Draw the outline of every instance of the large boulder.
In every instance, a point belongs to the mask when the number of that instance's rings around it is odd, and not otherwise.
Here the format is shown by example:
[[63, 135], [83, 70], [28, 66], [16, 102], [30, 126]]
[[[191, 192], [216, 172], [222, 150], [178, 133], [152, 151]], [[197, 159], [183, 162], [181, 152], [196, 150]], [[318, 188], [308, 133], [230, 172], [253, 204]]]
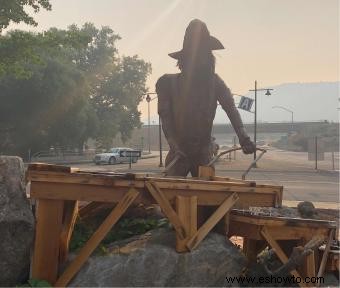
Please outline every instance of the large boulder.
[[34, 237], [34, 217], [31, 210], [30, 204], [26, 196], [25, 189], [25, 171], [23, 161], [18, 157], [0, 156], [0, 233], [1, 237], [0, 244], [0, 286], [13, 286], [25, 280], [29, 274], [30, 252]]
[[222, 286], [225, 284], [225, 276], [231, 277], [240, 275], [246, 263], [246, 260], [242, 253], [234, 245], [221, 235], [212, 233], [191, 253], [177, 253], [175, 250], [175, 233], [166, 229], [159, 229], [134, 238], [114, 244], [109, 250], [109, 254], [104, 256], [92, 256], [76, 276], [73, 280], [70, 286], [95, 286], [99, 287], [126, 286]]

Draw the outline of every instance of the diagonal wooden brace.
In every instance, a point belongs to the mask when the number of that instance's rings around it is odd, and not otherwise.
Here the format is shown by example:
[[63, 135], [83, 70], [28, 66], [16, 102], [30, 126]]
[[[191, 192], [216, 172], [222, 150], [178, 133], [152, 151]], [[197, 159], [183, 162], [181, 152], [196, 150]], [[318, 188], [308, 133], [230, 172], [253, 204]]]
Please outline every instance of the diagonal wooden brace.
[[[323, 277], [326, 266], [327, 261], [329, 252], [330, 250], [331, 244], [333, 240], [335, 231], [336, 230], [332, 229], [329, 234], [329, 235], [324, 252], [322, 258], [319, 269], [317, 275], [317, 277]], [[319, 283], [315, 286], [319, 287], [320, 285], [320, 283]]]
[[144, 182], [147, 189], [160, 206], [163, 212], [166, 216], [173, 226], [177, 233], [177, 237], [182, 240], [186, 238], [186, 232], [183, 224], [177, 214], [172, 207], [170, 203], [156, 183], [152, 181]]
[[224, 201], [217, 209], [209, 218], [199, 229], [187, 243], [186, 245], [187, 247], [190, 251], [196, 248], [198, 245], [206, 236], [211, 230], [221, 219], [233, 206], [238, 200], [239, 198], [237, 194], [238, 193], [233, 193], [233, 194], [226, 198]]
[[60, 240], [59, 261], [60, 263], [64, 263], [67, 259], [69, 248], [69, 246], [72, 234], [78, 215], [78, 201], [64, 201], [63, 222], [62, 230], [60, 234]]
[[[261, 230], [261, 234], [263, 237], [267, 242], [274, 250], [276, 254], [283, 264], [285, 264], [288, 262], [288, 258], [284, 252], [276, 241], [272, 236], [266, 227], [263, 227]], [[293, 270], [289, 273], [291, 274], [295, 277], [299, 277], [302, 279], [300, 274], [299, 274], [297, 270]], [[302, 283], [299, 283], [299, 286], [302, 286]]]
[[135, 189], [130, 187], [130, 189], [103, 222], [96, 231], [82, 248], [78, 254], [75, 258], [65, 270], [53, 286], [58, 287], [65, 287], [72, 279], [86, 261], [88, 258], [104, 238], [109, 231], [110, 231], [112, 227], [120, 218], [137, 197], [140, 193]]

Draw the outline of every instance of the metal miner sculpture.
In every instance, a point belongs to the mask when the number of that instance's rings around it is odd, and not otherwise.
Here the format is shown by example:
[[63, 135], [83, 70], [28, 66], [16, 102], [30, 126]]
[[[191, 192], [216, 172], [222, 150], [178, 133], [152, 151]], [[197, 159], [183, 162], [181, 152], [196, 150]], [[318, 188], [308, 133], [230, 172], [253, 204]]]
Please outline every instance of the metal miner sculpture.
[[[244, 154], [250, 154], [254, 152], [255, 146], [246, 133], [239, 113], [235, 105], [232, 94], [221, 78], [215, 72], [215, 59], [211, 50], [225, 49], [220, 41], [210, 34], [205, 23], [196, 19], [190, 22], [186, 30], [182, 50], [168, 55], [177, 60], [181, 73], [175, 74], [166, 74], [159, 78], [156, 84], [156, 91], [158, 95], [158, 112], [161, 118], [164, 133], [167, 139], [170, 149], [165, 162], [166, 166], [171, 166], [167, 171], [168, 176], [185, 176], [190, 172], [193, 177], [198, 176], [198, 167], [207, 165], [212, 158], [210, 146], [212, 127], [218, 101], [226, 112], [237, 135]], [[175, 157], [179, 160], [174, 163]]]

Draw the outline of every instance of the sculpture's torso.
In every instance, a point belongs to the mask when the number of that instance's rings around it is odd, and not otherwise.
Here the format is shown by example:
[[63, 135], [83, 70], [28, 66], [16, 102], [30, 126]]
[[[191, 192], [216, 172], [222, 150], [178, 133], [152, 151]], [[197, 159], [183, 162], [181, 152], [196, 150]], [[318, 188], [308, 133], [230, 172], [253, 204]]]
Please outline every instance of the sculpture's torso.
[[200, 152], [201, 148], [208, 148], [211, 138], [211, 132], [217, 106], [217, 98], [215, 94], [215, 76], [213, 76], [211, 80], [201, 81], [194, 80], [190, 81], [182, 74], [167, 74], [162, 77], [165, 77], [164, 81], [169, 82], [164, 85], [167, 89], [166, 94], [170, 99], [171, 107], [170, 107], [173, 117], [176, 139], [181, 148], [186, 152], [190, 154]]

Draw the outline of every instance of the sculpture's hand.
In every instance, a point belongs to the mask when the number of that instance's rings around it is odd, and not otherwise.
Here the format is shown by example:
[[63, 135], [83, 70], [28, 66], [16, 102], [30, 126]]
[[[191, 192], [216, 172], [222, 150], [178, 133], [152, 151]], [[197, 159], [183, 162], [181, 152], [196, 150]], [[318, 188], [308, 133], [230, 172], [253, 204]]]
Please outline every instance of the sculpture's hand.
[[240, 138], [240, 144], [244, 153], [246, 154], [250, 154], [254, 153], [256, 149], [255, 144], [251, 141], [249, 137], [247, 137], [241, 140]]

